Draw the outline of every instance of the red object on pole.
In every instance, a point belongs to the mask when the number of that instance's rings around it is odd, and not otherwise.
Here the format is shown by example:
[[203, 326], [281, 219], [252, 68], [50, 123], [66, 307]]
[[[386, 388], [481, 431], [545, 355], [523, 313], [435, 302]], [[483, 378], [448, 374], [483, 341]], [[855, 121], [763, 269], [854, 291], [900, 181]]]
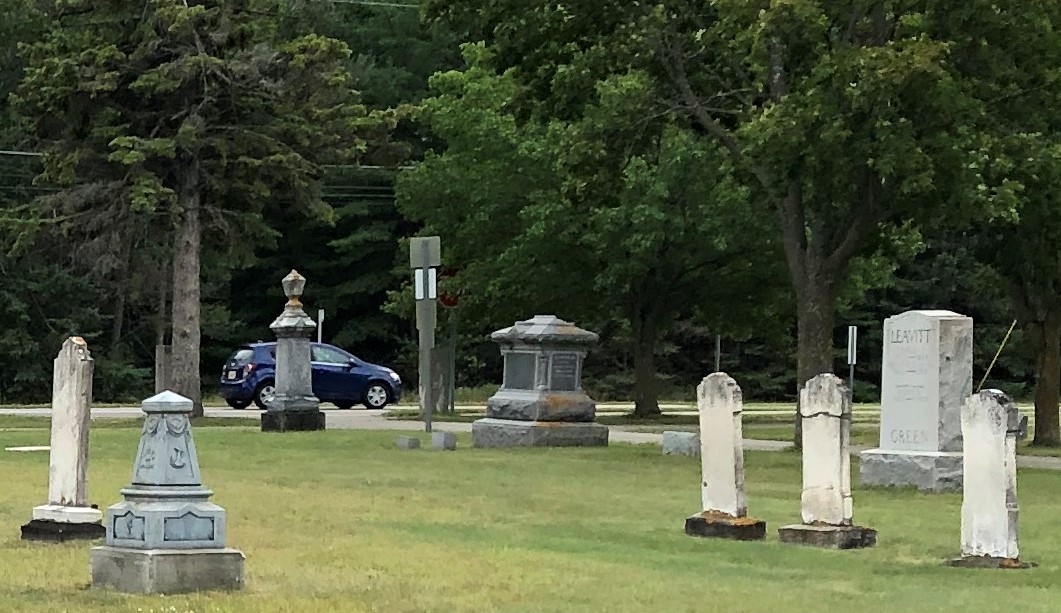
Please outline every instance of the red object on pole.
[[[458, 306], [459, 298], [459, 292], [451, 292], [441, 289], [440, 288], [438, 299], [439, 303], [446, 308], [454, 308]], [[440, 282], [455, 276], [458, 271], [454, 268], [443, 268], [440, 274]]]

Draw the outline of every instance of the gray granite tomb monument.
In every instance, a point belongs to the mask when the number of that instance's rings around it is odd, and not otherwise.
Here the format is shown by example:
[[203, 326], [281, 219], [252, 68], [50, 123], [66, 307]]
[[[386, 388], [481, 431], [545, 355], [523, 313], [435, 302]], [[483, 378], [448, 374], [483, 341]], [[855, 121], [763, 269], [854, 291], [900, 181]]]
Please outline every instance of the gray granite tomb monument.
[[490, 334], [492, 340], [500, 344], [504, 363], [503, 385], [487, 402], [487, 417], [473, 423], [473, 447], [555, 446], [606, 446], [608, 442], [608, 428], [595, 422], [595, 403], [582, 389], [580, 383], [582, 364], [588, 347], [598, 342], [598, 335], [551, 315], [539, 315]]

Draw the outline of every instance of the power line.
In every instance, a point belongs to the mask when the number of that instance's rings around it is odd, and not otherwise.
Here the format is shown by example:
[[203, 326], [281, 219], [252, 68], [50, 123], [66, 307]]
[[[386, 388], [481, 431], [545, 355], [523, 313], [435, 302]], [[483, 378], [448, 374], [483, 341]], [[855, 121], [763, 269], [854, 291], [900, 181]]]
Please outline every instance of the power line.
[[36, 152], [23, 151], [11, 150], [0, 150], [0, 155], [24, 156], [33, 157], [40, 157], [44, 155]]
[[368, 0], [326, 0], [335, 3], [340, 3], [361, 5], [376, 6], [398, 7], [407, 8], [420, 8], [419, 5], [388, 2]]

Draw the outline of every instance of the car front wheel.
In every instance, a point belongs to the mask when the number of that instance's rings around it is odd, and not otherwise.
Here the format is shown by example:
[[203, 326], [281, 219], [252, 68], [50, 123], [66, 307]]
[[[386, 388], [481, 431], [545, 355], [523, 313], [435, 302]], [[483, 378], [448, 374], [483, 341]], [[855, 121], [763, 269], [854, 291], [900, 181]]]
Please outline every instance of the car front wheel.
[[257, 405], [259, 409], [266, 410], [268, 403], [272, 401], [275, 396], [275, 385], [273, 380], [265, 380], [256, 387], [253, 398], [254, 403]]
[[364, 405], [370, 409], [381, 409], [386, 405], [389, 399], [389, 391], [385, 384], [378, 382], [371, 382], [366, 390], [364, 397]]

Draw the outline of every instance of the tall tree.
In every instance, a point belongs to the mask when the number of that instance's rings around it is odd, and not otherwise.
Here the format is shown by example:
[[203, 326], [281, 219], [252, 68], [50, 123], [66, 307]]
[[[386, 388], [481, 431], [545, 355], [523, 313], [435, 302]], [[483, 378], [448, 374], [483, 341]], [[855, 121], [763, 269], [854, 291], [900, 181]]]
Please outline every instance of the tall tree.
[[954, 18], [968, 23], [971, 31], [985, 34], [962, 41], [953, 52], [954, 61], [963, 76], [979, 90], [985, 114], [991, 119], [983, 127], [991, 138], [982, 149], [987, 175], [981, 189], [994, 185], [1014, 192], [1017, 206], [1004, 223], [978, 224], [970, 238], [979, 248], [979, 255], [1001, 274], [1015, 312], [1036, 359], [1034, 445], [1061, 447], [1061, 426], [1058, 407], [1061, 396], [1061, 199], [1057, 187], [1061, 182], [1061, 91], [1061, 4], [1054, 2], [1004, 2], [992, 12], [975, 13], [963, 8]]
[[467, 290], [466, 310], [478, 311], [482, 320], [505, 321], [545, 310], [601, 325], [606, 337], [620, 330], [630, 333], [634, 363], [635, 415], [659, 415], [656, 359], [660, 340], [680, 317], [698, 317], [714, 325], [739, 325], [770, 304], [771, 256], [777, 257], [773, 235], [750, 211], [747, 191], [733, 181], [729, 165], [717, 145], [678, 124], [657, 106], [652, 80], [639, 71], [605, 78], [578, 112], [561, 117], [546, 106], [522, 105], [523, 87], [511, 74], [496, 74], [490, 53], [480, 44], [465, 47], [469, 70], [437, 75], [433, 81], [440, 95], [424, 102], [421, 116], [432, 134], [444, 143], [444, 149], [400, 177], [398, 196], [402, 211], [443, 236], [447, 262], [462, 269], [455, 280]]
[[[261, 218], [265, 204], [280, 199], [302, 209], [324, 211], [318, 190], [319, 162], [356, 158], [365, 143], [359, 136], [371, 122], [357, 103], [344, 64], [350, 50], [341, 42], [312, 34], [284, 41], [274, 37], [275, 2], [151, 0], [135, 6], [116, 0], [58, 0], [51, 10], [52, 27], [43, 39], [26, 47], [27, 68], [15, 101], [46, 155], [42, 180], [61, 186], [71, 215], [90, 217], [109, 210], [122, 219], [145, 218], [157, 241], [172, 243], [172, 333], [174, 390], [194, 399], [200, 412], [201, 257], [204, 247], [247, 251], [242, 239], [274, 235]], [[204, 226], [218, 229], [219, 244], [204, 244]]]
[[767, 203], [778, 221], [797, 307], [797, 384], [834, 367], [833, 336], [837, 298], [848, 279], [852, 263], [886, 222], [936, 223], [1013, 205], [1011, 186], [980, 190], [986, 170], [979, 158], [983, 109], [976, 84], [957, 69], [951, 53], [969, 39], [991, 45], [1015, 33], [992, 27], [1025, 12], [1025, 3], [973, 1], [956, 10], [940, 3], [857, 0], [823, 3], [814, 0], [770, 1], [719, 0], [709, 3], [678, 0], [631, 5], [619, 2], [521, 2], [497, 0], [486, 3], [429, 2], [430, 14], [477, 22], [499, 59], [499, 69], [510, 69], [527, 87], [527, 94], [567, 109], [594, 84], [587, 71], [572, 71], [573, 58], [591, 54], [601, 65], [617, 54], [631, 59], [657, 78], [658, 89], [675, 112], [726, 150], [760, 202]]

